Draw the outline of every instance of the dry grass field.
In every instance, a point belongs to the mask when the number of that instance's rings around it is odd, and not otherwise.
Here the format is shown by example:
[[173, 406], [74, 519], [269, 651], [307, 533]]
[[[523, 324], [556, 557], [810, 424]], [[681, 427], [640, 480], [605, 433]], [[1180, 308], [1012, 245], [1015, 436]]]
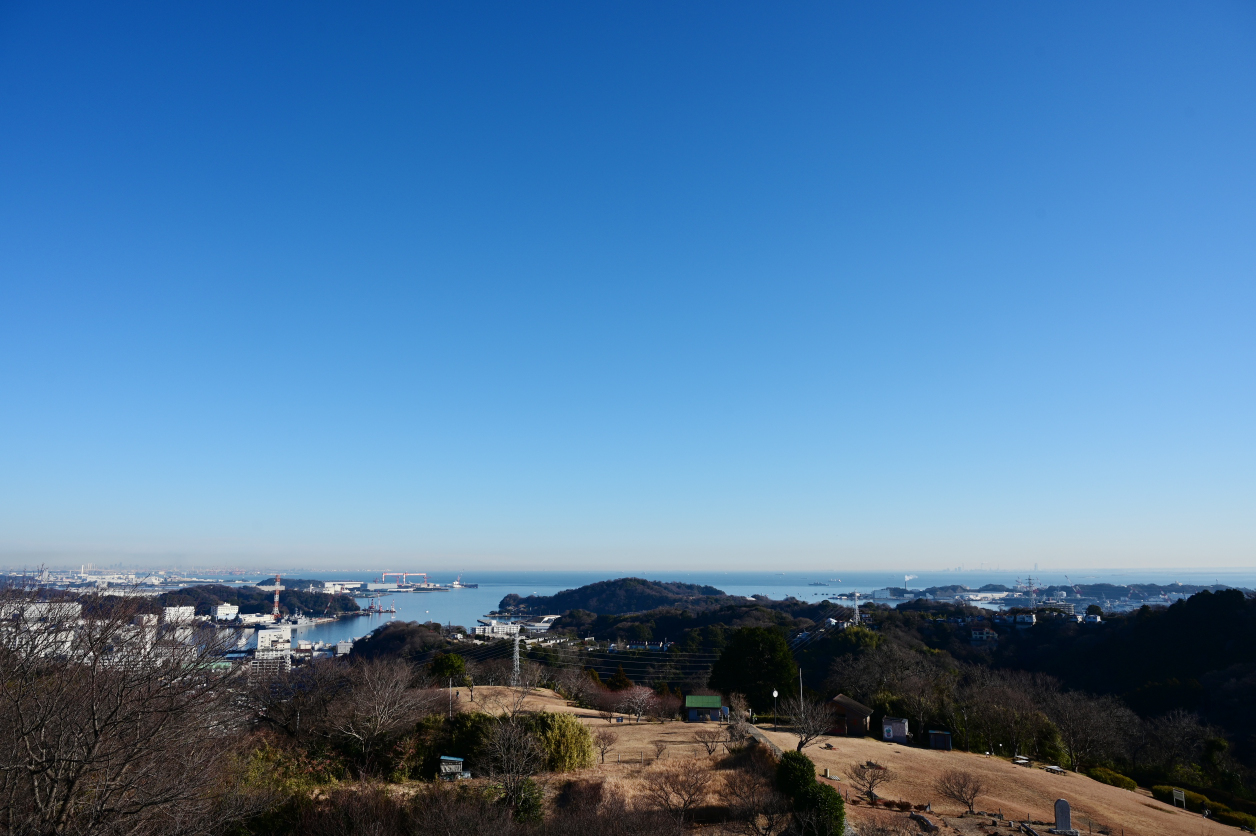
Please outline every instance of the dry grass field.
[[[1039, 768], [1016, 766], [1005, 760], [958, 752], [941, 752], [900, 746], [873, 739], [825, 738], [805, 750], [821, 774], [826, 767], [837, 777], [851, 763], [872, 760], [891, 768], [899, 777], [879, 792], [883, 797], [933, 805], [931, 818], [943, 827], [943, 832], [969, 834], [1015, 832], [1007, 824], [992, 828], [989, 817], [960, 816], [963, 808], [938, 796], [931, 784], [946, 770], [960, 768], [980, 775], [987, 788], [976, 809], [1003, 813], [1007, 818], [1052, 823], [1054, 800], [1065, 797], [1073, 808], [1073, 825], [1083, 833], [1107, 833], [1129, 836], [1234, 836], [1241, 831], [1164, 804], [1144, 794], [1116, 788], [1077, 774], [1053, 775]], [[609, 724], [619, 737], [606, 762], [584, 772], [589, 776], [597, 775], [618, 786], [631, 798], [643, 772], [659, 757], [656, 745], [665, 745], [662, 759], [693, 758], [695, 764], [714, 763], [694, 734], [711, 725], [678, 722], [633, 722], [629, 718]], [[526, 699], [525, 710], [573, 713], [593, 729], [609, 725], [593, 711], [573, 707], [549, 690], [538, 690]], [[481, 687], [476, 689], [476, 707], [489, 710], [509, 689]], [[770, 725], [763, 729], [765, 735], [783, 749], [793, 748], [797, 741], [786, 732], [772, 733]], [[872, 813], [866, 805], [852, 804], [847, 806], [849, 820], [856, 827]], [[843, 777], [832, 784], [844, 793], [854, 794]], [[471, 707], [464, 689], [458, 703], [464, 708]], [[821, 748], [827, 742], [833, 749]]]

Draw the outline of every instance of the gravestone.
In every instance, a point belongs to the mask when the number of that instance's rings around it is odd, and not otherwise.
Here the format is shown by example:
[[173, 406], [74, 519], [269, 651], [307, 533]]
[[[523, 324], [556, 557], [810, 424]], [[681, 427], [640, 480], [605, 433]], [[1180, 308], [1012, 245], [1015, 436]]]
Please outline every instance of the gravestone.
[[1068, 801], [1064, 799], [1058, 799], [1055, 803], [1054, 807], [1055, 817], [1055, 827], [1048, 832], [1062, 836], [1080, 836], [1080, 832], [1072, 827], [1071, 818], [1071, 809]]

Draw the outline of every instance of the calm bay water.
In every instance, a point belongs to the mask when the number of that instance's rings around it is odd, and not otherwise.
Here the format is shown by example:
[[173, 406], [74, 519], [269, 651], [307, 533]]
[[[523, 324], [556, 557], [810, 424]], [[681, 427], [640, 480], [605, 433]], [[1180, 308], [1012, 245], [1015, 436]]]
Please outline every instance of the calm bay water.
[[[345, 618], [333, 623], [294, 629], [294, 639], [329, 642], [361, 637], [390, 620], [427, 621], [473, 627], [478, 618], [497, 608], [502, 598], [510, 593], [544, 595], [634, 573], [552, 572], [497, 572], [486, 572], [477, 577], [463, 575], [463, 581], [480, 584], [478, 588], [416, 593], [398, 593], [379, 599], [385, 607], [395, 603], [397, 613]], [[639, 573], [650, 580], [687, 582], [714, 586], [730, 594], [749, 596], [759, 594], [778, 600], [791, 596], [804, 601], [817, 601], [845, 592], [869, 593], [876, 588], [904, 585], [904, 575], [888, 572], [849, 572], [769, 573], [743, 572]], [[1256, 570], [1234, 571], [1128, 571], [1068, 574], [1072, 583], [1146, 583], [1223, 584], [1251, 588], [1256, 587]], [[934, 572], [919, 572], [909, 583], [912, 588], [962, 584], [974, 589], [990, 582], [1012, 586], [1020, 576], [1005, 572]], [[378, 573], [300, 571], [293, 576], [323, 580], [378, 581]], [[1068, 583], [1063, 572], [1033, 573], [1036, 586]], [[433, 574], [430, 581], [448, 584], [456, 576]], [[809, 586], [812, 582], [826, 583], [825, 587]]]

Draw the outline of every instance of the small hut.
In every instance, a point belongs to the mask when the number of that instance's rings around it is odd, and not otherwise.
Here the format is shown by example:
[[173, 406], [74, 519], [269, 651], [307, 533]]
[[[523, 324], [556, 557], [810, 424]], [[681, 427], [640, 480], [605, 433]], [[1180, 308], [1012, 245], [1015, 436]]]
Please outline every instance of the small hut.
[[882, 739], [887, 742], [893, 742], [902, 744], [906, 744], [909, 731], [909, 727], [908, 720], [904, 718], [898, 718], [886, 716], [882, 721]]
[[441, 756], [439, 759], [439, 777], [443, 780], [448, 781], [471, 778], [470, 773], [464, 770], [464, 759], [451, 756]]
[[727, 718], [729, 711], [728, 707], [722, 705], [722, 698], [717, 695], [690, 695], [685, 697], [685, 719], [689, 722], [719, 721]]
[[870, 718], [873, 713], [872, 709], [843, 694], [838, 694], [831, 702], [834, 719], [833, 727], [829, 731], [829, 735], [852, 736], [864, 736], [870, 731]]

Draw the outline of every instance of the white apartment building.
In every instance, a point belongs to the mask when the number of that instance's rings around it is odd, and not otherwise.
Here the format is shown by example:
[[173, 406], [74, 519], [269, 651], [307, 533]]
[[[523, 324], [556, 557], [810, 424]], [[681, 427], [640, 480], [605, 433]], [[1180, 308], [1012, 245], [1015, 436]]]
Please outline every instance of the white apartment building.
[[473, 631], [475, 636], [489, 638], [506, 638], [515, 636], [523, 630], [524, 625], [520, 623], [514, 623], [502, 622], [495, 619], [482, 620], [480, 625], [475, 627]]
[[163, 607], [163, 622], [167, 624], [187, 624], [194, 620], [195, 616], [195, 608], [192, 606]]
[[270, 677], [291, 670], [291, 628], [286, 625], [258, 629], [256, 639], [257, 643], [250, 669], [250, 678]]

